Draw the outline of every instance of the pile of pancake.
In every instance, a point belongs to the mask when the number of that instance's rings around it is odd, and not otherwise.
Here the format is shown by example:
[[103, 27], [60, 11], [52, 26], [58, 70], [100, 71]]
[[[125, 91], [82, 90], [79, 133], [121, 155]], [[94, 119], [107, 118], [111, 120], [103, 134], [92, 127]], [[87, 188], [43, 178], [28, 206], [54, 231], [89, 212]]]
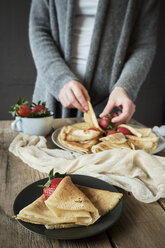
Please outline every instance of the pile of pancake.
[[150, 153], [156, 149], [158, 145], [159, 138], [153, 133], [151, 128], [139, 128], [133, 127], [129, 125], [123, 124], [117, 127], [124, 127], [128, 129], [131, 133], [131, 135], [125, 135], [122, 133], [117, 133], [106, 136], [105, 131], [100, 127], [92, 106], [90, 102], [88, 102], [89, 110], [84, 113], [84, 122], [71, 125], [63, 127], [60, 132], [58, 136], [58, 140], [61, 144], [64, 147], [74, 151], [79, 152], [83, 154], [87, 154], [100, 152], [106, 150], [118, 148], [127, 148], [135, 150], [140, 149], [144, 150]]
[[29, 223], [39, 224], [44, 225], [47, 229], [76, 227], [81, 225], [82, 226], [88, 226], [94, 223], [102, 216], [106, 214], [114, 208], [119, 202], [123, 195], [120, 193], [97, 189], [84, 186], [75, 185], [72, 181], [70, 176], [65, 176], [59, 184], [58, 186], [48, 199], [45, 198], [44, 194], [43, 194], [33, 202], [21, 210], [16, 217], [16, 218]]

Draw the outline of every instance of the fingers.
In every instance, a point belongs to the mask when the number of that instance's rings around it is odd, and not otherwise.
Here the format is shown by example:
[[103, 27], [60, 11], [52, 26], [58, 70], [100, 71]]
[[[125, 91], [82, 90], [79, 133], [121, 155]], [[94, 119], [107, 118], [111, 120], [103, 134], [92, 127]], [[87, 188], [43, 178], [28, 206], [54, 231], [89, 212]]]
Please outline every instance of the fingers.
[[75, 102], [71, 102], [73, 103], [71, 104], [77, 108], [77, 107], [75, 106], [80, 105], [82, 110], [80, 111], [87, 111], [88, 109], [88, 104], [86, 98], [86, 96], [84, 94], [85, 90], [83, 89], [86, 89], [82, 86], [78, 87], [78, 85], [77, 84], [73, 84], [72, 89], [72, 93], [74, 94], [75, 98]]
[[88, 93], [88, 92], [85, 87], [82, 88], [86, 101], [90, 101], [90, 97]]
[[101, 118], [112, 112], [112, 111], [115, 106], [115, 102], [112, 102], [111, 104], [110, 100], [109, 100], [106, 106], [103, 111], [99, 116]]
[[79, 110], [84, 112], [88, 110], [88, 105], [87, 101], [91, 99], [90, 98], [87, 91], [84, 86], [80, 83], [76, 81], [71, 81], [64, 85], [64, 86], [61, 90], [59, 95], [59, 99], [62, 105], [67, 108], [74, 108], [79, 109]]
[[125, 101], [125, 105], [124, 103], [122, 107], [122, 112], [119, 112], [118, 116], [116, 116], [113, 118], [112, 119], [112, 123], [114, 123], [116, 125], [123, 124], [121, 123], [126, 123], [130, 120], [133, 115], [135, 111], [135, 105], [131, 102], [128, 101], [127, 104]]
[[110, 113], [111, 113], [114, 108], [118, 107], [122, 110], [115, 114], [115, 115], [113, 114], [112, 122], [116, 125], [118, 125], [122, 123], [127, 123], [131, 118], [135, 111], [135, 106], [134, 104], [128, 96], [126, 92], [123, 88], [119, 87], [115, 87], [113, 91], [111, 93], [107, 104], [103, 111], [100, 115], [101, 118], [106, 115]]

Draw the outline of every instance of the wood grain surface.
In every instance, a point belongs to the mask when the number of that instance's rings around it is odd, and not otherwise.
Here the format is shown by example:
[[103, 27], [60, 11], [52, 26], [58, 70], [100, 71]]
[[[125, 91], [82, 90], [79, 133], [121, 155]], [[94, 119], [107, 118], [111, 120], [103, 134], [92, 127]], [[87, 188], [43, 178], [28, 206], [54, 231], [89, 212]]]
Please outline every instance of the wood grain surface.
[[[31, 168], [25, 164], [19, 159], [9, 152], [8, 148], [11, 142], [18, 133], [11, 131], [10, 124], [11, 126], [11, 121], [0, 121], [0, 202], [0, 247], [11, 248], [33, 248], [66, 247], [70, 248], [73, 247], [86, 247], [90, 248], [94, 247], [109, 248], [153, 248], [165, 248], [165, 200], [161, 199], [157, 202], [150, 204], [145, 204], [138, 201], [129, 193], [120, 189], [118, 190], [124, 194], [124, 206], [122, 215], [118, 222], [107, 231], [91, 238], [80, 240], [59, 240], [47, 238], [30, 232], [20, 225], [13, 217], [13, 203], [18, 193], [25, 187], [35, 181], [47, 177], [47, 174], [41, 173]], [[71, 120], [65, 119], [54, 120], [54, 129], [62, 125], [82, 120], [73, 119]], [[47, 139], [49, 148], [54, 148], [55, 146], [52, 142], [50, 136]], [[160, 155], [165, 156], [165, 151], [162, 151]]]

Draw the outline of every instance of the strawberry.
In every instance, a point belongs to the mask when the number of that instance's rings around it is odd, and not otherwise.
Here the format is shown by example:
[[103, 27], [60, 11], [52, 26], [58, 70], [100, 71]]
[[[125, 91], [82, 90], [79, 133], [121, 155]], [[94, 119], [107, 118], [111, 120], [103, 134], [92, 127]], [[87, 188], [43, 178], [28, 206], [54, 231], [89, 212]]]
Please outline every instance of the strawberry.
[[32, 110], [33, 113], [38, 113], [42, 111], [43, 110], [47, 110], [45, 106], [43, 105], [39, 105], [35, 106]]
[[106, 134], [106, 136], [111, 135], [117, 133], [118, 133], [118, 131], [112, 130], [110, 131]]
[[55, 190], [63, 178], [63, 176], [64, 178], [66, 174], [55, 173], [54, 177], [53, 174], [53, 168], [49, 173], [49, 177], [47, 182], [43, 185], [38, 185], [38, 186], [43, 188], [43, 194], [44, 194], [46, 199], [50, 198], [49, 197]]
[[120, 132], [124, 134], [125, 135], [132, 135], [132, 134], [127, 128], [123, 127], [118, 127], [117, 130], [117, 132]]
[[29, 117], [30, 115], [31, 110], [30, 110], [29, 106], [25, 104], [26, 105], [21, 104], [23, 105], [20, 105], [20, 107], [17, 111], [17, 114], [22, 117]]
[[31, 108], [32, 106], [31, 117], [36, 117], [49, 116], [50, 114], [50, 113], [46, 107], [45, 104], [47, 103], [43, 102], [41, 104], [41, 101], [39, 101], [38, 104], [32, 103]]
[[55, 190], [63, 178], [55, 178], [51, 180], [51, 183], [49, 187], [44, 187], [43, 190], [43, 194], [44, 194], [46, 199], [50, 198], [49, 197]]
[[9, 111], [10, 115], [11, 113], [13, 117], [17, 116], [28, 117], [30, 116], [30, 112], [29, 111], [30, 109], [28, 105], [27, 106], [28, 102], [27, 101], [21, 98], [19, 98], [16, 104], [12, 105]]
[[104, 117], [100, 119], [99, 123], [100, 127], [102, 127], [104, 129], [113, 129], [113, 126], [111, 122], [112, 117], [111, 114], [109, 114]]

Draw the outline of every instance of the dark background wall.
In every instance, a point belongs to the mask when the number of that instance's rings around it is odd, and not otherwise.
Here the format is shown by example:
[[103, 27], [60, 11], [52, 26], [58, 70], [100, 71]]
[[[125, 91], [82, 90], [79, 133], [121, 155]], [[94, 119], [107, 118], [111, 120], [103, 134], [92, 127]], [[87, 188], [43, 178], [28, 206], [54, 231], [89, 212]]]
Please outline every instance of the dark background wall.
[[[36, 72], [29, 46], [28, 33], [28, 22], [30, 5], [31, 1], [29, 0], [1, 0], [0, 3], [0, 120], [11, 119], [10, 115], [8, 113], [9, 107], [16, 102], [19, 96], [23, 97], [31, 101], [32, 94], [35, 80]], [[149, 74], [139, 93], [136, 103], [136, 112], [134, 116], [135, 119], [149, 126], [165, 124], [165, 70], [164, 66], [165, 56], [165, 1], [162, 0], [161, 3], [159, 23], [158, 44], [158, 48], [156, 57]]]

